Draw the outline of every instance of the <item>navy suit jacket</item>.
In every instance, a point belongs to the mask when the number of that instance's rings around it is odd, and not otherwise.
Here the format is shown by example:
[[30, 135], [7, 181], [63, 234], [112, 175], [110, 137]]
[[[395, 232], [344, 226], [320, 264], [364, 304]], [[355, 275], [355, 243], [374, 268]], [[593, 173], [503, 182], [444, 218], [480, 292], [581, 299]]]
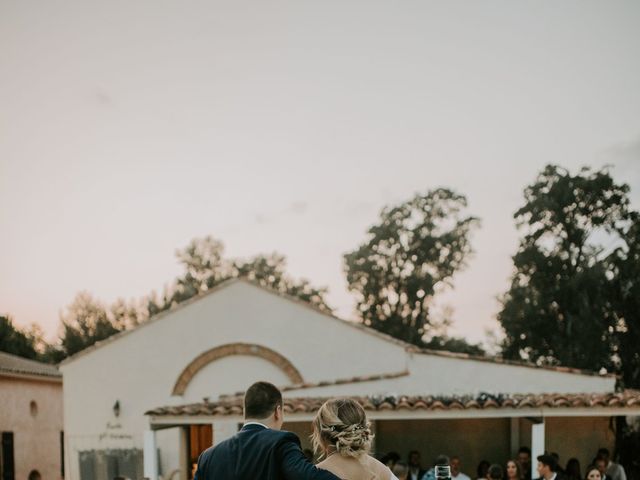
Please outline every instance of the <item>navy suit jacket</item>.
[[298, 437], [290, 432], [273, 430], [257, 424], [250, 424], [244, 426], [237, 434], [215, 446], [204, 451], [199, 457], [196, 476], [197, 480], [337, 480], [336, 476], [327, 471], [319, 469], [310, 463], [303, 454]]

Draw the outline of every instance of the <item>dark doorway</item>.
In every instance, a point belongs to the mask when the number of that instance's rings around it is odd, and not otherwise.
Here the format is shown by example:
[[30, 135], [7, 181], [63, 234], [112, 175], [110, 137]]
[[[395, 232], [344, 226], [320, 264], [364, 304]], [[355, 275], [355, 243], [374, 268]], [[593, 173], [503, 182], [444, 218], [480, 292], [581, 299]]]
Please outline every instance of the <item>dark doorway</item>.
[[213, 432], [212, 425], [189, 425], [189, 446], [188, 444], [189, 459], [188, 478], [192, 480], [194, 472], [194, 466], [197, 462], [199, 455], [213, 444]]
[[2, 480], [15, 480], [14, 446], [14, 439], [13, 432], [2, 432], [1, 437], [0, 460], [0, 471]]

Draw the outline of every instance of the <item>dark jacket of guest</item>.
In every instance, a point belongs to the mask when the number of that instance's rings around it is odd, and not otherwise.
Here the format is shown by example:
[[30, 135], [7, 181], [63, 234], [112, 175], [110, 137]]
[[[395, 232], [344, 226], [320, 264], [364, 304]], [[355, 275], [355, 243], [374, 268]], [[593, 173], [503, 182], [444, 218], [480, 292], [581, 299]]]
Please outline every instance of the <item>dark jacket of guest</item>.
[[329, 472], [317, 468], [308, 461], [301, 449], [298, 437], [290, 432], [269, 429], [259, 424], [247, 424], [236, 435], [205, 451], [200, 455], [196, 476], [197, 480], [291, 480], [295, 479], [324, 480], [340, 480]]

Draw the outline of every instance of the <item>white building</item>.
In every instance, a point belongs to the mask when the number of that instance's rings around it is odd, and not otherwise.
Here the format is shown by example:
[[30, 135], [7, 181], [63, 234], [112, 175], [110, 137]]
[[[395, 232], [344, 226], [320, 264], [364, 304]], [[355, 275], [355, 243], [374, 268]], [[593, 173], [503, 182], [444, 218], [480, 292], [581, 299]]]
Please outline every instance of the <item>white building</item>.
[[243, 280], [233, 280], [156, 317], [134, 329], [115, 336], [63, 361], [66, 479], [108, 479], [117, 474], [138, 478], [145, 477], [190, 479], [190, 464], [202, 449], [235, 433], [242, 418], [240, 398], [233, 395], [257, 380], [266, 380], [284, 388], [288, 428], [299, 433], [304, 444], [313, 413], [325, 398], [343, 395], [360, 397], [375, 425], [377, 451], [395, 450], [404, 455], [411, 449], [421, 450], [425, 464], [438, 453], [459, 454], [470, 475], [481, 458], [503, 463], [521, 445], [531, 446], [534, 454], [545, 449], [559, 452], [562, 459], [577, 456], [585, 465], [599, 446], [612, 446], [614, 438], [608, 427], [611, 415], [640, 415], [640, 393], [614, 391], [616, 378], [564, 368], [540, 368], [523, 364], [421, 350], [357, 324], [347, 322]]

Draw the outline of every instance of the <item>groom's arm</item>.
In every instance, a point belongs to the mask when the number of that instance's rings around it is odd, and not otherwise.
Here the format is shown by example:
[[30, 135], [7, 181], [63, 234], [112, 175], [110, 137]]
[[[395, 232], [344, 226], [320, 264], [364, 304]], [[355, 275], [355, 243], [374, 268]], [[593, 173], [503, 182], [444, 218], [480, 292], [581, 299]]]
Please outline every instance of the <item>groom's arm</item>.
[[289, 434], [291, 438], [287, 435], [288, 438], [279, 445], [278, 452], [281, 459], [282, 472], [287, 480], [339, 480], [339, 478], [327, 471], [318, 468], [309, 462], [307, 458], [302, 451], [298, 439], [293, 434]]

